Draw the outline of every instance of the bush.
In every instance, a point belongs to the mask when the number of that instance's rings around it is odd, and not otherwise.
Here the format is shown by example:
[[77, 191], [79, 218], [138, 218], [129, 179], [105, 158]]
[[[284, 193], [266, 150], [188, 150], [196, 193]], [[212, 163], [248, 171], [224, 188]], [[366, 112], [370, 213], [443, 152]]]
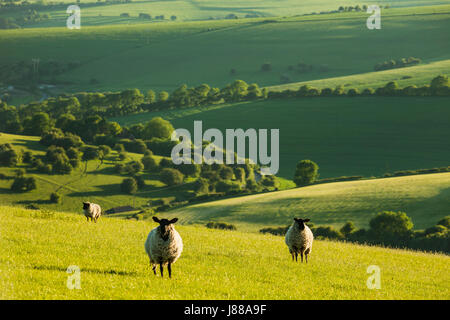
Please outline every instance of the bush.
[[215, 190], [218, 192], [231, 193], [235, 193], [240, 191], [241, 189], [241, 187], [239, 183], [232, 181], [224, 180], [220, 180], [222, 181], [218, 181], [215, 185]]
[[143, 165], [145, 170], [150, 171], [154, 171], [158, 169], [158, 165], [155, 159], [155, 158], [150, 155], [146, 156], [144, 156], [141, 161]]
[[51, 193], [50, 197], [50, 201], [51, 203], [55, 203], [57, 204], [61, 202], [61, 195], [55, 192]]
[[13, 183], [11, 186], [11, 190], [15, 192], [25, 192], [33, 190], [37, 188], [36, 181], [37, 180], [33, 177], [25, 177], [21, 176], [15, 178]]
[[20, 161], [20, 157], [18, 153], [13, 149], [11, 145], [7, 143], [8, 144], [4, 144], [0, 145], [0, 166], [12, 167], [16, 166], [19, 162]]
[[349, 221], [350, 222], [346, 222], [342, 228], [340, 230], [341, 234], [346, 238], [352, 233], [356, 230], [356, 228], [353, 222]]
[[325, 227], [323, 227], [311, 228], [311, 229], [315, 237], [320, 238], [324, 238], [332, 240], [339, 240], [344, 238], [344, 236], [337, 230], [329, 226]]
[[314, 162], [310, 160], [301, 160], [297, 165], [296, 170], [294, 175], [294, 179], [293, 179], [297, 186], [305, 186], [313, 183], [319, 177], [318, 172], [319, 166]]
[[386, 244], [391, 244], [405, 240], [411, 237], [412, 230], [413, 224], [410, 218], [403, 212], [384, 211], [377, 214], [374, 218], [370, 220], [370, 229], [369, 231], [374, 240]]
[[135, 194], [138, 190], [138, 186], [137, 181], [133, 178], [127, 178], [123, 180], [121, 184], [121, 191], [128, 194]]
[[259, 230], [259, 232], [264, 234], [267, 233], [280, 236], [284, 236], [287, 232], [290, 226], [286, 226], [288, 227], [270, 227], [264, 228]]
[[184, 179], [184, 175], [181, 172], [176, 169], [170, 168], [165, 168], [161, 171], [160, 176], [160, 180], [167, 185], [170, 186], [178, 185], [182, 183]]
[[236, 226], [232, 225], [234, 224], [229, 224], [221, 222], [208, 222], [206, 225], [207, 228], [214, 229], [231, 230], [237, 230]]
[[440, 225], [446, 227], [448, 229], [450, 229], [450, 216], [447, 216], [445, 217], [438, 222], [437, 225]]
[[195, 194], [205, 194], [209, 192], [209, 185], [208, 180], [207, 180], [203, 178], [199, 178], [194, 182], [193, 186], [193, 190], [197, 193]]

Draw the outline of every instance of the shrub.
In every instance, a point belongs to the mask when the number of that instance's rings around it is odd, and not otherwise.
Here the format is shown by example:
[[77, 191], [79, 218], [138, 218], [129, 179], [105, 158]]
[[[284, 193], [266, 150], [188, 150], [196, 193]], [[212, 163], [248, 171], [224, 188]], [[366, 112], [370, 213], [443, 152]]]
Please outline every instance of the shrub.
[[51, 193], [50, 197], [50, 201], [51, 203], [55, 203], [57, 204], [61, 202], [61, 195], [55, 192]]
[[0, 145], [0, 166], [13, 167], [17, 165], [17, 164], [20, 160], [19, 154], [14, 150], [10, 144], [4, 144]]
[[236, 226], [232, 225], [234, 224], [229, 224], [221, 222], [208, 222], [206, 225], [207, 228], [214, 229], [231, 230], [237, 230]]
[[184, 175], [181, 172], [176, 169], [170, 168], [165, 168], [161, 171], [160, 176], [160, 180], [167, 185], [170, 186], [178, 185], [182, 183], [184, 179]]
[[155, 158], [150, 155], [146, 155], [148, 156], [144, 156], [141, 161], [143, 165], [145, 170], [152, 171], [154, 171], [158, 169], [158, 165], [155, 159]]
[[121, 191], [128, 194], [135, 194], [138, 190], [138, 186], [137, 181], [133, 178], [127, 178], [123, 180], [121, 184]]
[[347, 238], [348, 236], [356, 230], [356, 228], [353, 222], [349, 221], [350, 222], [346, 222], [342, 228], [340, 230], [341, 234], [345, 237]]
[[319, 166], [314, 162], [310, 160], [301, 160], [297, 165], [296, 170], [294, 175], [294, 179], [293, 179], [297, 186], [303, 186], [311, 184], [319, 177], [318, 172]]
[[337, 230], [329, 226], [325, 227], [322, 227], [312, 228], [313, 234], [318, 238], [324, 238], [332, 240], [339, 240], [344, 238], [344, 236]]
[[241, 187], [239, 183], [232, 181], [225, 180], [221, 180], [216, 183], [215, 188], [217, 192], [233, 193], [238, 192], [241, 190]]
[[197, 193], [195, 194], [205, 194], [209, 192], [209, 185], [208, 180], [207, 180], [203, 178], [199, 178], [194, 182], [193, 186], [193, 190]]
[[15, 192], [25, 192], [33, 190], [37, 188], [36, 181], [37, 180], [33, 177], [25, 177], [21, 176], [15, 178], [13, 183], [11, 186], [11, 190]]
[[287, 232], [290, 226], [286, 226], [288, 227], [270, 227], [264, 228], [259, 230], [259, 232], [264, 234], [267, 233], [280, 236], [284, 236]]
[[438, 222], [437, 225], [440, 225], [445, 227], [449, 229], [450, 229], [450, 216], [447, 216], [445, 217]]
[[411, 219], [403, 212], [384, 211], [379, 213], [374, 217], [370, 221], [370, 232], [375, 241], [380, 241], [383, 243], [392, 243], [397, 241], [395, 240], [403, 240], [410, 237], [413, 226]]

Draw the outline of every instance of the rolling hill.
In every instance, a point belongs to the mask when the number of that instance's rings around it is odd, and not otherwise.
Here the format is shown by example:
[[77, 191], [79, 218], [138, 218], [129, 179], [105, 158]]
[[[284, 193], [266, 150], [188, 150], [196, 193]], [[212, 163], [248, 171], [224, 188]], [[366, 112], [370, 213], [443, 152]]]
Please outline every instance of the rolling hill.
[[[0, 211], [0, 299], [229, 299], [439, 299], [446, 300], [450, 299], [449, 256], [316, 240], [308, 264], [293, 263], [281, 237], [226, 231], [209, 230], [202, 227], [176, 226], [184, 241], [184, 252], [173, 268], [173, 279], [155, 277], [151, 271], [143, 244], [148, 233], [156, 224], [145, 221], [131, 221], [103, 218], [96, 224], [86, 223], [83, 216], [45, 210], [37, 211], [1, 206]], [[377, 290], [368, 290], [366, 283], [369, 276], [367, 269], [372, 264], [380, 267], [381, 288]], [[69, 275], [66, 271], [69, 266], [79, 266], [81, 290], [69, 290], [66, 284]]]
[[[44, 81], [52, 81], [58, 86], [53, 92], [98, 91], [120, 90], [135, 87], [145, 92], [149, 89], [160, 90], [172, 90], [184, 83], [193, 86], [207, 83], [212, 86], [222, 87], [236, 79], [242, 79], [249, 83], [255, 82], [262, 86], [272, 86], [280, 84], [280, 76], [286, 75], [292, 83], [348, 76], [372, 72], [375, 64], [392, 59], [406, 58], [411, 56], [419, 58], [426, 64], [450, 59], [447, 30], [450, 7], [446, 5], [415, 8], [392, 8], [383, 13], [383, 26], [381, 30], [367, 30], [366, 25], [367, 13], [357, 12], [290, 17], [202, 21], [193, 22], [155, 23], [125, 25], [87, 26], [77, 30], [69, 30], [61, 27], [3, 30], [0, 34], [0, 42], [5, 49], [0, 52], [0, 58], [3, 63], [8, 64], [39, 58], [41, 62], [52, 60], [62, 63], [79, 62], [79, 66], [73, 68]], [[288, 71], [289, 66], [295, 66], [301, 62], [313, 66], [313, 72]], [[271, 72], [261, 72], [261, 64], [271, 62]], [[440, 71], [448, 74], [448, 66]], [[235, 74], [230, 74], [231, 69], [235, 69]]]
[[209, 221], [217, 221], [235, 224], [239, 230], [254, 231], [267, 226], [284, 226], [289, 225], [294, 217], [310, 218], [315, 225], [330, 225], [340, 228], [346, 221], [353, 221], [359, 228], [367, 228], [369, 220], [379, 212], [386, 210], [391, 211], [404, 211], [412, 219], [415, 229], [420, 229], [432, 226], [439, 220], [448, 214], [448, 201], [450, 193], [450, 173], [441, 173], [348, 182], [341, 182], [322, 184], [282, 191], [234, 198], [193, 205], [170, 211], [165, 215], [171, 217], [178, 217], [181, 223], [188, 224], [204, 224]]
[[217, 128], [223, 131], [228, 128], [280, 129], [280, 168], [279, 175], [287, 179], [292, 179], [297, 162], [303, 159], [310, 159], [318, 163], [321, 178], [356, 175], [368, 176], [381, 176], [385, 173], [400, 170], [447, 166], [450, 153], [447, 140], [441, 138], [450, 135], [448, 123], [450, 112], [448, 106], [449, 98], [417, 97], [374, 97], [348, 98], [344, 97], [289, 99], [271, 100], [239, 103], [133, 115], [112, 119], [124, 126], [147, 121], [156, 116], [160, 116], [171, 121], [175, 128], [187, 128], [192, 134], [194, 120], [203, 120], [203, 130], [210, 128]]

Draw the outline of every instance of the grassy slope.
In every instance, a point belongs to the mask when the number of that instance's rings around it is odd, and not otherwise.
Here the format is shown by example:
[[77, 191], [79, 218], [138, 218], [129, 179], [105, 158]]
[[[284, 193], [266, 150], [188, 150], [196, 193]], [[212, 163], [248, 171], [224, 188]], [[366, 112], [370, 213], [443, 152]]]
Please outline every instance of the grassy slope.
[[[274, 236], [210, 230], [203, 228], [176, 226], [183, 239], [185, 248], [181, 258], [174, 266], [173, 279], [155, 277], [151, 272], [143, 246], [147, 234], [156, 224], [103, 218], [96, 224], [87, 224], [81, 216], [52, 212], [30, 211], [8, 207], [0, 207], [0, 298], [5, 299], [450, 299], [450, 292], [448, 266], [449, 256], [379, 248], [316, 240], [308, 265], [292, 263], [282, 238]], [[66, 270], [70, 264], [81, 268], [81, 290], [70, 290], [66, 288], [67, 275]], [[381, 290], [370, 290], [365, 286], [369, 275], [365, 272], [369, 265], [378, 265], [381, 270]]]
[[[370, 72], [375, 64], [389, 59], [413, 56], [423, 59], [425, 63], [449, 59], [448, 35], [445, 31], [448, 27], [449, 6], [390, 9], [383, 16], [382, 30], [371, 31], [366, 28], [367, 13], [352, 13], [281, 18], [279, 23], [261, 23], [261, 19], [143, 24], [144, 25], [88, 27], [73, 31], [62, 28], [8, 30], [0, 32], [0, 42], [6, 49], [0, 53], [1, 60], [7, 62], [38, 57], [42, 60], [55, 59], [59, 61], [81, 60], [82, 66], [58, 77], [61, 80], [73, 82], [63, 90], [118, 90], [127, 87], [137, 87], [143, 90], [151, 88], [158, 90], [166, 89], [170, 90], [183, 83], [194, 85], [206, 83], [216, 86], [222, 86], [237, 78], [265, 86], [279, 83], [281, 74], [286, 73], [288, 65], [295, 65], [300, 61], [317, 66], [327, 64], [331, 70], [327, 72], [314, 72], [302, 74], [290, 72], [291, 81], [296, 82], [330, 78]], [[259, 71], [261, 64], [268, 61], [272, 63], [273, 70], [266, 73]], [[98, 85], [89, 84], [92, 77], [101, 81]], [[231, 67], [238, 71], [234, 77], [230, 75]]]
[[450, 173], [432, 174], [349, 182], [329, 183], [258, 195], [254, 195], [205, 203], [186, 207], [168, 212], [168, 216], [180, 218], [181, 223], [205, 223], [209, 221], [221, 221], [236, 224], [240, 230], [255, 231], [262, 227], [271, 226], [282, 226], [290, 224], [293, 217], [306, 217], [311, 219], [314, 224], [333, 225], [340, 228], [346, 221], [354, 221], [358, 227], [368, 227], [369, 220], [377, 213], [384, 210], [405, 211], [412, 219], [416, 229], [426, 228], [435, 225], [437, 221], [448, 214], [448, 199], [450, 195]]
[[[173, 198], [183, 194], [183, 187], [168, 188], [153, 175], [149, 174], [144, 175], [147, 186], [133, 197], [122, 193], [119, 185], [126, 176], [119, 175], [113, 171], [114, 164], [119, 163], [115, 160], [116, 156], [114, 152], [100, 167], [100, 161], [89, 161], [87, 174], [84, 174], [84, 163], [70, 175], [50, 175], [29, 171], [29, 174], [37, 178], [37, 189], [27, 193], [14, 193], [10, 191], [11, 180], [0, 180], [0, 205], [27, 205], [33, 203], [41, 208], [72, 212], [81, 212], [81, 201], [90, 201], [98, 203], [105, 209], [122, 205], [142, 206], [152, 199], [163, 198]], [[1, 132], [0, 143], [12, 143], [14, 147], [24, 150], [29, 150], [36, 154], [45, 154], [45, 148], [37, 142], [40, 138], [5, 134]], [[62, 204], [53, 204], [49, 202], [50, 193], [57, 191], [63, 196]], [[0, 172], [10, 176], [14, 175], [15, 168], [0, 167]], [[134, 159], [141, 159], [142, 155], [128, 153], [129, 157], [125, 162]], [[157, 155], [155, 159], [161, 159]]]
[[250, 102], [204, 108], [196, 108], [156, 113], [150, 113], [131, 116], [116, 119], [122, 124], [128, 124], [147, 121], [154, 116], [162, 116], [171, 120], [175, 128], [187, 128], [193, 135], [193, 120], [203, 120], [203, 129], [216, 128], [223, 130], [227, 128], [280, 128], [280, 168], [279, 175], [285, 178], [292, 179], [297, 162], [302, 159], [311, 159], [319, 163], [321, 178], [349, 175], [379, 176], [387, 172], [406, 169], [414, 169], [448, 165], [450, 154], [448, 142], [442, 138], [449, 135], [448, 119], [450, 115], [448, 106], [449, 98], [401, 98], [361, 97], [359, 98], [336, 98], [290, 99]]
[[[121, 4], [105, 4], [94, 6], [84, 6], [84, 4], [98, 2], [93, 0], [83, 0], [80, 6], [82, 13], [82, 25], [89, 26], [94, 25], [117, 24], [143, 22], [136, 17], [141, 13], [147, 13], [153, 16], [164, 15], [167, 21], [173, 15], [177, 16], [177, 20], [182, 20], [221, 19], [232, 13], [243, 19], [247, 14], [255, 14], [265, 17], [305, 14], [324, 11], [335, 10], [340, 6], [350, 6], [361, 5], [360, 1], [350, 0], [342, 0], [338, 3], [332, 0], [305, 0], [300, 2], [295, 0], [285, 0], [281, 1], [273, 0], [236, 0], [224, 2], [220, 0], [192, 0], [158, 1], [136, 0], [131, 3]], [[50, 13], [50, 20], [28, 25], [28, 27], [64, 26], [68, 15], [67, 15], [64, 7], [56, 9], [44, 9], [41, 13]], [[450, 4], [448, 0], [435, 1], [405, 0], [388, 1], [391, 7], [401, 7], [431, 5]], [[129, 13], [131, 18], [119, 18], [120, 13]], [[64, 0], [68, 5], [74, 3], [68, 0]], [[18, 15], [14, 13], [7, 16]]]

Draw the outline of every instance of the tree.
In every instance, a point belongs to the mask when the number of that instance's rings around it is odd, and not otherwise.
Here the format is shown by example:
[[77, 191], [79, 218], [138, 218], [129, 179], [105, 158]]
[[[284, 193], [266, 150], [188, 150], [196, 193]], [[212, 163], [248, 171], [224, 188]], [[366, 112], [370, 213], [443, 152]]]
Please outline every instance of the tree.
[[55, 203], [57, 204], [61, 202], [61, 195], [55, 192], [51, 193], [50, 197], [50, 201], [51, 203]]
[[48, 114], [44, 112], [39, 112], [35, 114], [34, 114], [32, 118], [27, 121], [25, 127], [25, 133], [31, 135], [40, 136], [51, 128], [51, 122], [50, 118]]
[[203, 178], [198, 178], [194, 183], [194, 190], [196, 193], [197, 194], [205, 194], [209, 192], [209, 185], [208, 180], [207, 180]]
[[25, 192], [30, 191], [36, 189], [37, 185], [36, 184], [36, 179], [33, 177], [28, 177], [20, 176], [15, 178], [13, 183], [11, 186], [11, 190], [15, 192]]
[[395, 239], [408, 237], [411, 233], [413, 226], [411, 219], [407, 216], [405, 212], [400, 212], [385, 211], [378, 213], [375, 217], [370, 220], [370, 231], [375, 238], [380, 241], [385, 242], [389, 242]]
[[87, 146], [83, 148], [83, 154], [82, 159], [85, 163], [85, 172], [87, 169], [87, 165], [88, 161], [93, 160], [99, 159], [102, 155], [102, 154], [99, 148], [90, 146]]
[[182, 183], [184, 179], [184, 177], [182, 173], [176, 169], [170, 168], [166, 168], [161, 171], [160, 176], [160, 180], [167, 185], [170, 186], [178, 185]]
[[174, 15], [172, 15], [170, 19], [172, 20], [170, 21], [174, 21], [178, 18]]
[[155, 102], [156, 102], [156, 95], [154, 91], [150, 89], [150, 90], [147, 91], [147, 103], [151, 104]]
[[446, 227], [448, 229], [450, 229], [450, 216], [447, 216], [445, 217], [438, 222], [437, 225], [440, 225]]
[[13, 167], [17, 165], [17, 164], [20, 160], [19, 154], [14, 150], [10, 144], [1, 144], [0, 147], [0, 166]]
[[144, 156], [141, 160], [141, 161], [143, 165], [145, 170], [152, 171], [153, 171], [157, 170], [158, 166], [158, 165], [154, 157], [150, 156]]
[[341, 233], [347, 238], [350, 234], [356, 230], [356, 228], [353, 222], [351, 221], [349, 221], [344, 224], [344, 225], [340, 230]]
[[161, 102], [166, 102], [168, 100], [169, 96], [168, 92], [164, 91], [161, 91], [158, 95], [158, 101]]
[[168, 139], [170, 138], [172, 133], [174, 129], [171, 123], [168, 121], [160, 117], [156, 117], [152, 119], [145, 125], [145, 126], [143, 134], [145, 139], [159, 138]]
[[121, 184], [121, 191], [128, 194], [135, 194], [138, 190], [138, 186], [137, 181], [133, 178], [127, 178], [123, 180]]
[[223, 166], [225, 167], [222, 167], [219, 173], [220, 177], [224, 180], [229, 180], [233, 179], [234, 173], [232, 168], [227, 166]]
[[314, 162], [310, 160], [301, 160], [297, 165], [296, 170], [294, 175], [294, 179], [293, 179], [297, 186], [305, 186], [313, 183], [318, 177], [318, 172], [319, 166]]

